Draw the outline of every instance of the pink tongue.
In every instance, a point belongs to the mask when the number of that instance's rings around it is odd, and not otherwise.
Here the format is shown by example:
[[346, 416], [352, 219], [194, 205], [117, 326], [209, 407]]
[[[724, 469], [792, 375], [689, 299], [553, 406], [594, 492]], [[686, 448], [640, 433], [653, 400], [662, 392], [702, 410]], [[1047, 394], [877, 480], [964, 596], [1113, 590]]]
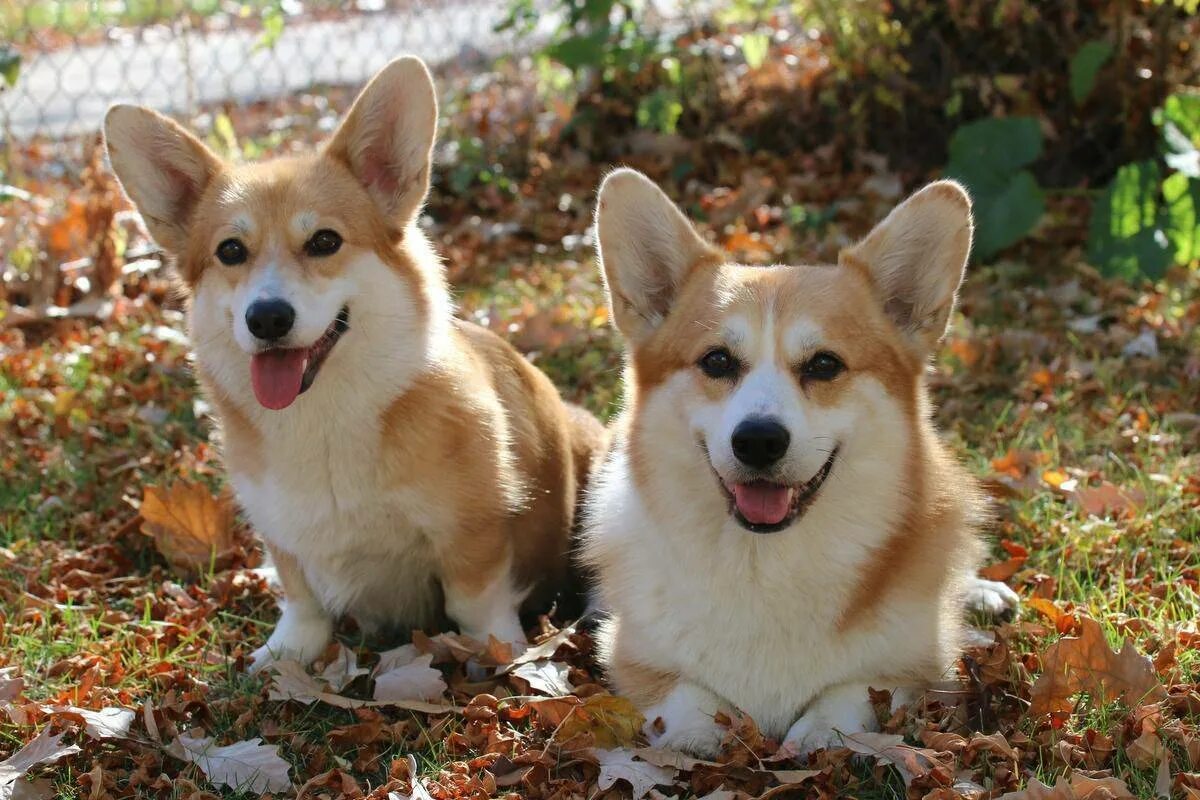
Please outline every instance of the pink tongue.
[[762, 483], [744, 484], [733, 484], [735, 503], [740, 514], [750, 523], [772, 525], [781, 522], [787, 515], [791, 505], [792, 489], [788, 487]]
[[269, 409], [276, 410], [284, 409], [294, 401], [300, 392], [308, 350], [303, 348], [270, 350], [254, 355], [251, 362], [251, 375], [254, 392], [261, 405]]

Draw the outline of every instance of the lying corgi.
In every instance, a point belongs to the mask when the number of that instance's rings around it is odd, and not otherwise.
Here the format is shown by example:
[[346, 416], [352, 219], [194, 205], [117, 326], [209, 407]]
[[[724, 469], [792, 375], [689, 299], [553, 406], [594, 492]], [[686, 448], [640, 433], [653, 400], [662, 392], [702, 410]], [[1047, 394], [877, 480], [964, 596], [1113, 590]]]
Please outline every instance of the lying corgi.
[[115, 106], [105, 118], [105, 135], [112, 166], [157, 242], [172, 254], [187, 290], [196, 372], [222, 424], [223, 458], [241, 504], [266, 544], [285, 593], [282, 616], [265, 646], [252, 655], [252, 670], [281, 657], [310, 661], [330, 642], [335, 616], [349, 613], [365, 628], [438, 625], [445, 614], [471, 637], [523, 641], [518, 609], [558, 587], [565, 576], [576, 495], [604, 429], [589, 414], [564, 404], [548, 379], [492, 332], [454, 318], [441, 264], [416, 222], [429, 185], [437, 112], [433, 80], [420, 59], [394, 60], [367, 85], [329, 142], [316, 153], [243, 166], [225, 163], [179, 125], [145, 107]]
[[906, 692], [953, 675], [967, 602], [999, 611], [1017, 599], [1007, 587], [973, 577], [984, 549], [974, 531], [982, 510], [977, 486], [935, 437], [924, 378], [928, 358], [945, 332], [970, 249], [972, 224], [969, 198], [955, 182], [935, 182], [904, 202], [834, 266], [748, 267], [730, 263], [705, 243], [662, 191], [642, 174], [624, 168], [609, 175], [600, 188], [597, 215], [599, 254], [615, 324], [627, 340], [626, 407], [615, 425], [613, 447], [594, 478], [585, 509], [585, 559], [598, 575], [600, 601], [612, 614], [600, 631], [601, 657], [615, 686], [644, 710], [652, 743], [710, 756], [720, 750], [724, 730], [713, 721], [717, 711], [743, 710], [792, 754], [803, 754], [877, 726], [867, 687]]

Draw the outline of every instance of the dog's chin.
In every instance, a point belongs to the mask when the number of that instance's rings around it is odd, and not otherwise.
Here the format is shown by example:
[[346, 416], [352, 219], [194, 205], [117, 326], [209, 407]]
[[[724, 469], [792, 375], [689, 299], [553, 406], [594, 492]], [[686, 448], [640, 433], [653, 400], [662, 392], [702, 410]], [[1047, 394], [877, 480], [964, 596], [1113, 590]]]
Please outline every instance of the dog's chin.
[[807, 480], [797, 484], [781, 483], [764, 479], [755, 479], [747, 481], [726, 480], [713, 468], [719, 487], [726, 500], [730, 516], [748, 531], [758, 534], [768, 534], [783, 531], [800, 519], [814, 503], [827, 478], [831, 473], [838, 454], [836, 446], [815, 474]]

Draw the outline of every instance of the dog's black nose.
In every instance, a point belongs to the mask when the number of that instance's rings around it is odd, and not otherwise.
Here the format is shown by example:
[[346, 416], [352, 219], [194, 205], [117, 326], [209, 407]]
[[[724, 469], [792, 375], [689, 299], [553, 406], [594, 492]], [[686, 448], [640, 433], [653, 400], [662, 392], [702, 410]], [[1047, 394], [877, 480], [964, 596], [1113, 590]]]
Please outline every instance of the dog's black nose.
[[258, 300], [250, 305], [246, 312], [245, 318], [248, 329], [256, 338], [269, 341], [277, 340], [288, 334], [292, 328], [295, 320], [295, 310], [289, 303], [281, 299]]
[[787, 429], [774, 418], [752, 418], [744, 420], [738, 424], [733, 433], [731, 441], [735, 456], [745, 465], [758, 469], [770, 466], [783, 457], [787, 451], [790, 441], [790, 435]]

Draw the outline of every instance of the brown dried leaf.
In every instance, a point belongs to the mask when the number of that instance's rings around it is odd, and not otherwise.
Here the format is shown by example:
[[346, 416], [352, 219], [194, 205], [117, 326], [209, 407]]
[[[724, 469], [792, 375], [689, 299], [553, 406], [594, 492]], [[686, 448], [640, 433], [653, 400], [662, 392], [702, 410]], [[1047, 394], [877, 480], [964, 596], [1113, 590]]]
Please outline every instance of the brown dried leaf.
[[914, 780], [924, 777], [938, 770], [943, 771], [948, 775], [954, 775], [949, 765], [942, 763], [941, 758], [947, 754], [926, 748], [918, 748], [905, 744], [901, 735], [864, 732], [843, 736], [843, 744], [857, 754], [875, 757], [881, 763], [894, 765], [907, 786], [911, 786]]
[[173, 567], [189, 573], [199, 572], [209, 569], [221, 555], [232, 551], [234, 513], [228, 497], [217, 498], [204, 484], [178, 481], [168, 491], [153, 485], [145, 487], [141, 513], [143, 519], [142, 532], [154, 539], [157, 549]]
[[1046, 786], [1036, 779], [1030, 779], [1026, 789], [1001, 795], [1000, 800], [1133, 800], [1134, 796], [1123, 781], [1114, 777], [1092, 778], [1076, 773], [1068, 777], [1061, 777], [1053, 787]]
[[1071, 493], [1071, 497], [1084, 512], [1092, 516], [1101, 517], [1109, 516], [1122, 517], [1130, 516], [1145, 503], [1145, 493], [1138, 489], [1124, 489], [1104, 480], [1099, 486], [1077, 488]]
[[1064, 637], [1050, 646], [1042, 657], [1042, 673], [1032, 686], [1030, 713], [1035, 715], [1068, 712], [1074, 708], [1071, 698], [1078, 692], [1085, 691], [1092, 695], [1101, 695], [1108, 700], [1124, 699], [1130, 706], [1162, 700], [1167, 694], [1159, 682], [1150, 659], [1137, 653], [1132, 643], [1127, 640], [1118, 654], [1107, 643], [1098, 621], [1084, 616], [1080, 621], [1080, 636]]
[[61, 745], [64, 734], [51, 735], [49, 726], [42, 729], [36, 737], [6, 760], [0, 762], [0, 800], [7, 800], [14, 796], [17, 782], [22, 778], [35, 766], [52, 763], [68, 755], [80, 752], [80, 748], [75, 745]]

